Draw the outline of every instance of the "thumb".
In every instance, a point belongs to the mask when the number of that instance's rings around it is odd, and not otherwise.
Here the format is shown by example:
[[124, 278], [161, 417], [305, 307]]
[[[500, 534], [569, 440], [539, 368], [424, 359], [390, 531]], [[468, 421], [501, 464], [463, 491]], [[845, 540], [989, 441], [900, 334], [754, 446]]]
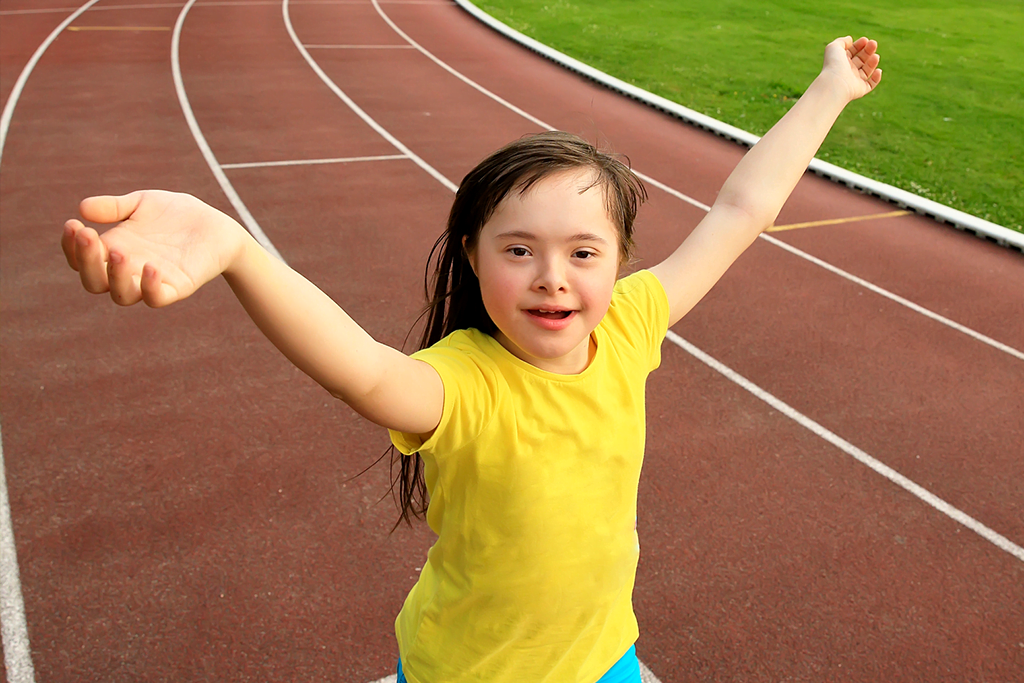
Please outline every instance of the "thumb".
[[125, 195], [119, 196], [99, 196], [89, 197], [81, 201], [79, 208], [80, 213], [84, 219], [97, 223], [113, 223], [126, 220], [135, 212], [142, 200], [143, 192], [139, 191]]

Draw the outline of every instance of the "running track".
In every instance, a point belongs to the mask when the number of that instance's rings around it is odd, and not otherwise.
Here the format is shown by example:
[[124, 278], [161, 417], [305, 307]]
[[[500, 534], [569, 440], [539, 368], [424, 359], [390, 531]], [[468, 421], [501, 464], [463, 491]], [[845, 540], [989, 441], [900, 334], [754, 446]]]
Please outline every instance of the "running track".
[[[208, 2], [144, 4], [103, 1], [63, 31], [43, 55], [20, 93], [0, 161], [0, 378], [0, 428], [32, 661], [37, 681], [325, 680], [364, 683], [391, 674], [396, 656], [392, 622], [431, 540], [425, 524], [387, 534], [394, 517], [383, 466], [351, 480], [387, 446], [386, 434], [358, 419], [284, 361], [253, 327], [222, 281], [170, 310], [123, 309], [83, 293], [59, 251], [59, 228], [83, 196], [153, 186], [189, 192], [235, 213], [184, 118], [172, 72], [174, 27], [180, 21], [181, 90], [213, 155], [242, 203], [285, 259], [328, 292], [379, 339], [400, 345], [418, 309], [424, 259], [445, 218], [452, 192], [423, 166], [454, 182], [491, 149], [546, 124], [610, 143], [642, 172], [694, 200], [691, 204], [655, 187], [638, 223], [641, 265], [658, 262], [695, 224], [744, 150], [599, 88], [505, 41], [449, 2]], [[742, 376], [731, 380], [670, 339], [649, 385], [649, 439], [638, 513], [643, 547], [635, 597], [643, 662], [662, 681], [1009, 681], [1024, 668], [1024, 359], [1024, 268], [1019, 254], [907, 214], [778, 232], [772, 238], [965, 327], [974, 337], [765, 240], [760, 239], [673, 333]], [[0, 91], [5, 103], [30, 56], [73, 9], [60, 0], [0, 3]], [[777, 221], [781, 225], [888, 213], [894, 207], [807, 176]], [[329, 80], [424, 164], [404, 158], [250, 167], [239, 164], [402, 155], [348, 106], [323, 80]], [[7, 638], [12, 607], [4, 600], [5, 651], [12, 681], [27, 680], [26, 657]], [[424, 52], [533, 117], [528, 119], [446, 71]], [[855, 458], [867, 456], [907, 478], [899, 486]], [[786, 405], [765, 403], [736, 383], [748, 380]]]

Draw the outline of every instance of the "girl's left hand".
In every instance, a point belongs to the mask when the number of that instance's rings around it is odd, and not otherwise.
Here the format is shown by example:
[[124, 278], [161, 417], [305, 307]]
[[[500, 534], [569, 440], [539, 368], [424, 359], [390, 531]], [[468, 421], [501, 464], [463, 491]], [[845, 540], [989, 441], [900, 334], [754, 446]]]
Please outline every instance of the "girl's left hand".
[[864, 96], [876, 87], [882, 78], [882, 70], [878, 68], [880, 57], [877, 53], [877, 42], [863, 36], [854, 42], [849, 35], [835, 40], [826, 47], [822, 74], [834, 75], [847, 90], [851, 101]]

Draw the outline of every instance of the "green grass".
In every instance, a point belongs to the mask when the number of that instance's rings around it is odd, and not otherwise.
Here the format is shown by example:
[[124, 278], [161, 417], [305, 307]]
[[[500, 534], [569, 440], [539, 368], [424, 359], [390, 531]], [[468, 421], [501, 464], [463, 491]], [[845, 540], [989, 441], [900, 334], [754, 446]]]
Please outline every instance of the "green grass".
[[734, 0], [592, 0], [486, 0], [476, 4], [510, 26], [618, 78], [760, 136], [783, 115], [819, 71], [824, 44], [838, 35], [868, 36], [879, 40], [884, 78], [878, 90], [847, 108], [818, 154], [821, 159], [1024, 233], [1024, 55], [1019, 44], [1024, 31], [1024, 4], [1019, 0], [962, 2], [958, 0], [910, 1], [884, 8], [867, 5], [788, 0], [765, 2]]

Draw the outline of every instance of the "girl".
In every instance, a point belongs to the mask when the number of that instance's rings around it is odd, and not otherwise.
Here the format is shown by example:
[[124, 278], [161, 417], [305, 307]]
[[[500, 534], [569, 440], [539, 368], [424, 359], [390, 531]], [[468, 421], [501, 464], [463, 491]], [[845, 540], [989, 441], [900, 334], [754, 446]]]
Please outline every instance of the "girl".
[[82, 218], [98, 223], [121, 223], [101, 236], [77, 220], [67, 221], [62, 238], [63, 252], [89, 292], [108, 292], [121, 305], [168, 306], [222, 273], [254, 322], [293, 363], [360, 414], [391, 431], [392, 441], [403, 455], [399, 480], [403, 518], [423, 513], [438, 538], [395, 623], [400, 653], [399, 682], [639, 682], [634, 643], [639, 633], [630, 602], [639, 550], [635, 529], [636, 496], [644, 445], [644, 390], [647, 374], [660, 363], [660, 345], [667, 329], [695, 305], [748, 245], [772, 222], [845, 104], [871, 91], [881, 80], [875, 41], [845, 37], [828, 44], [822, 71], [799, 101], [737, 165], [708, 214], [668, 260], [617, 281], [631, 254], [633, 218], [645, 191], [625, 165], [571, 135], [551, 133], [525, 138], [499, 150], [466, 176], [456, 196], [446, 231], [435, 245], [435, 283], [422, 350], [410, 356], [375, 341], [326, 295], [264, 250], [234, 220], [189, 196], [153, 191], [83, 200]]

